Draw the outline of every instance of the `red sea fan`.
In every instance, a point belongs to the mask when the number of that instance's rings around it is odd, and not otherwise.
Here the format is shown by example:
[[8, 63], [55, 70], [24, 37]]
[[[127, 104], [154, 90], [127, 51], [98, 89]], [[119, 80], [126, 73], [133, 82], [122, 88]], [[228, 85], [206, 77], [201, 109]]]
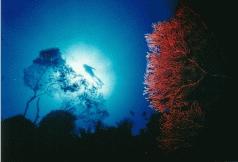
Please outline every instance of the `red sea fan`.
[[157, 138], [159, 143], [159, 147], [163, 150], [167, 152], [171, 152], [179, 150], [188, 149], [193, 146], [192, 145], [193, 141], [199, 136], [200, 130], [204, 129], [203, 121], [204, 117], [204, 113], [201, 108], [197, 102], [194, 102], [188, 110], [184, 111], [179, 110], [175, 109], [171, 111], [170, 112], [170, 113], [163, 114], [161, 122], [161, 136]]
[[[202, 21], [198, 21], [199, 17], [189, 8], [181, 4], [176, 13], [175, 17], [170, 20], [171, 21], [163, 22], [154, 25], [154, 30], [152, 34], [145, 35], [146, 37], [150, 51], [147, 56], [148, 63], [147, 66], [147, 70], [145, 78], [145, 86], [146, 84], [145, 92], [148, 96], [148, 100], [149, 100], [153, 108], [163, 113], [166, 109], [180, 108], [188, 106], [190, 103], [185, 99], [188, 95], [189, 90], [198, 85], [205, 76], [207, 72], [200, 66], [197, 58], [199, 53], [194, 52], [195, 49], [198, 48], [197, 52], [204, 47], [198, 47], [202, 44], [200, 43], [191, 47], [191, 42], [195, 43], [205, 38], [201, 38], [207, 31], [206, 27]], [[196, 35], [191, 35], [196, 31]]]
[[148, 100], [153, 108], [162, 112], [161, 129], [161, 135], [158, 139], [162, 148], [167, 151], [174, 151], [178, 149], [191, 147], [190, 142], [197, 134], [203, 126], [204, 112], [199, 99], [194, 96], [194, 92], [211, 70], [206, 65], [204, 59], [210, 50], [209, 41], [209, 34], [206, 26], [197, 14], [184, 3], [180, 3], [175, 15], [171, 20], [158, 23], [153, 26], [154, 30], [152, 34], [145, 35], [146, 37], [150, 51], [147, 56], [148, 63], [145, 78], [145, 92], [148, 96]]

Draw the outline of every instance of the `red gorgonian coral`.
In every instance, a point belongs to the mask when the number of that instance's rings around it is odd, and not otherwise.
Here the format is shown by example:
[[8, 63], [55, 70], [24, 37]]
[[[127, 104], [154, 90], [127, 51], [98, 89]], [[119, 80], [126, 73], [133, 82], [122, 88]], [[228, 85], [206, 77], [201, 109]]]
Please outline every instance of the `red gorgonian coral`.
[[[193, 19], [198, 19], [196, 14], [192, 10], [186, 6], [181, 5], [178, 9], [174, 18], [169, 21], [159, 23], [154, 25], [154, 32], [146, 36], [148, 43], [150, 51], [147, 56], [148, 62], [147, 66], [147, 70], [145, 82], [146, 86], [145, 93], [148, 94], [148, 98], [152, 106], [156, 109], [162, 112], [166, 109], [182, 108], [188, 106], [192, 103], [186, 100], [188, 93], [193, 87], [197, 86], [207, 73], [200, 65], [197, 59], [196, 55], [201, 53], [193, 53], [195, 48], [200, 48], [201, 43], [194, 45], [194, 47], [191, 47], [188, 41], [192, 41], [195, 43], [203, 39], [204, 33], [206, 35], [207, 29], [203, 22], [193, 21]], [[190, 35], [195, 32], [193, 31], [196, 30], [196, 35]]]
[[168, 21], [161, 22], [153, 25], [154, 30], [152, 34], [145, 35], [150, 51], [147, 56], [148, 63], [145, 78], [145, 94], [147, 94], [149, 102], [153, 108], [162, 112], [161, 127], [161, 137], [158, 137], [161, 145], [164, 149], [172, 151], [182, 147], [182, 148], [186, 148], [190, 146], [191, 137], [196, 136], [198, 131], [203, 127], [204, 114], [205, 106], [204, 101], [209, 99], [207, 98], [214, 95], [202, 95], [208, 93], [204, 90], [204, 86], [208, 86], [207, 82], [211, 82], [210, 78], [217, 77], [220, 70], [216, 58], [217, 52], [214, 39], [199, 15], [194, 12], [185, 2], [181, 2], [178, 7], [175, 16]]

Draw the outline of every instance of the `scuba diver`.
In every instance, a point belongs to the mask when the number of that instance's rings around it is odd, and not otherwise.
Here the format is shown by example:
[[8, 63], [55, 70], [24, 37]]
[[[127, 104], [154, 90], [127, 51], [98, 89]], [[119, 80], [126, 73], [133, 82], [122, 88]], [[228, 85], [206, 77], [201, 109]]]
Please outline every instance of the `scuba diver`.
[[96, 76], [94, 72], [95, 69], [96, 71], [96, 69], [86, 64], [83, 65], [85, 72], [86, 70], [86, 73], [90, 75], [94, 80], [98, 86], [102, 87], [103, 83], [104, 84], [101, 80], [101, 79]]

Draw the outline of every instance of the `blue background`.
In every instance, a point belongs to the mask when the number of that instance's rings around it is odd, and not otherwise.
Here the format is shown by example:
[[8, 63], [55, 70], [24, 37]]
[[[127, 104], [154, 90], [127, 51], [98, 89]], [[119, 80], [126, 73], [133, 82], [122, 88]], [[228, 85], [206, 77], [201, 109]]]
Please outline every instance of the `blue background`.
[[[135, 125], [134, 131], [136, 132], [145, 125], [145, 120], [142, 116], [143, 110], [150, 114], [153, 110], [148, 107], [148, 103], [143, 95], [144, 84], [143, 84], [146, 67], [146, 54], [148, 50], [144, 35], [152, 32], [152, 23], [165, 20], [172, 16], [176, 5], [176, 0], [122, 0], [118, 1], [114, 0], [3, 0], [2, 3], [2, 119], [18, 114], [23, 112], [25, 103], [31, 94], [31, 90], [24, 85], [23, 80], [23, 69], [30, 65], [33, 59], [36, 58], [40, 50], [53, 47], [58, 47], [63, 51], [69, 47], [76, 44], [81, 43], [87, 44], [97, 48], [111, 61], [116, 78], [115, 85], [111, 97], [107, 99], [108, 110], [110, 115], [106, 121], [109, 124], [114, 124], [125, 118], [131, 118]], [[46, 105], [41, 112], [41, 117], [51, 110], [51, 103], [45, 103]], [[131, 116], [130, 111], [136, 113]]]

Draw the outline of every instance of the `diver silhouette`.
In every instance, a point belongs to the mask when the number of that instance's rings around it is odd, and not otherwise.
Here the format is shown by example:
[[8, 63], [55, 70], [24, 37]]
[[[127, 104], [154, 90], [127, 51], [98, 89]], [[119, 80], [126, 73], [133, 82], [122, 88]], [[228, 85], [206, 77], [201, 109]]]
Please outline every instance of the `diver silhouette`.
[[103, 83], [104, 84], [101, 80], [101, 79], [96, 76], [94, 72], [95, 69], [96, 71], [96, 69], [86, 64], [83, 65], [85, 72], [86, 70], [86, 73], [90, 75], [95, 81], [98, 86], [102, 87]]
[[97, 70], [96, 69], [86, 64], [83, 65], [85, 71], [92, 77], [93, 77], [97, 76], [95, 75], [93, 70]]

